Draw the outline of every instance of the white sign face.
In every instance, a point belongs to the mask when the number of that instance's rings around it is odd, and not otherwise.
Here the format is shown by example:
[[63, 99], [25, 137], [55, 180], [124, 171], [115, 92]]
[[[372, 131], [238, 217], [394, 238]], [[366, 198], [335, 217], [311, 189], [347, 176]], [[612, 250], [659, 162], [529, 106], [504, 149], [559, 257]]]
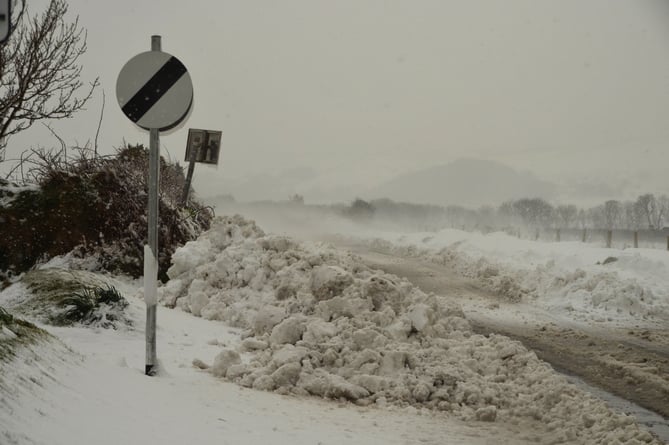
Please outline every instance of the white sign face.
[[189, 129], [185, 160], [186, 162], [190, 162], [191, 151], [195, 149], [195, 155], [194, 162], [217, 165], [218, 164], [222, 137], [222, 132], [218, 131], [195, 129]]
[[0, 43], [4, 42], [9, 36], [11, 30], [10, 13], [11, 12], [10, 5], [10, 0], [0, 0]]
[[176, 58], [167, 53], [159, 51], [148, 51], [137, 55], [128, 61], [122, 69], [117, 79], [116, 92], [118, 102], [122, 110], [130, 120], [145, 129], [167, 130], [176, 126], [185, 118], [191, 107], [193, 99], [193, 90], [191, 78], [183, 64]]

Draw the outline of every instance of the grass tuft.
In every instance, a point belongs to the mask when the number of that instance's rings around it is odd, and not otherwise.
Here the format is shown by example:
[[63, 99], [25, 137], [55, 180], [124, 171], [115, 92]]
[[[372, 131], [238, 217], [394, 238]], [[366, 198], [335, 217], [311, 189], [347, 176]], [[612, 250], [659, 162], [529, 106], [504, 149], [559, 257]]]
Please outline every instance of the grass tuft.
[[98, 286], [92, 287], [86, 287], [82, 290], [63, 297], [58, 303], [60, 310], [53, 315], [50, 319], [52, 324], [60, 326], [65, 326], [77, 323], [88, 325], [98, 325], [105, 328], [115, 327], [114, 323], [123, 319], [123, 310], [128, 306], [128, 302], [120, 293], [117, 289], [110, 285], [103, 287]]

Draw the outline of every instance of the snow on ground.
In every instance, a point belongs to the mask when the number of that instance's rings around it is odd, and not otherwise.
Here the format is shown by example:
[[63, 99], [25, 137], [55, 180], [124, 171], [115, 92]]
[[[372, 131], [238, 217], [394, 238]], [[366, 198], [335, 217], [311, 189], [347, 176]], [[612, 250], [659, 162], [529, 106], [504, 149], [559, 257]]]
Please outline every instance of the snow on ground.
[[213, 358], [212, 374], [246, 387], [302, 396], [311, 395], [355, 402], [361, 406], [392, 406], [441, 411], [467, 421], [494, 422], [521, 425], [532, 431], [544, 430], [532, 440], [538, 443], [635, 443], [652, 440], [648, 433], [639, 430], [631, 417], [616, 415], [598, 400], [575, 388], [519, 343], [502, 336], [485, 337], [473, 333], [460, 308], [435, 295], [426, 295], [407, 281], [366, 267], [352, 255], [345, 255], [327, 245], [300, 244], [288, 238], [264, 234], [254, 223], [236, 217], [217, 219], [210, 230], [174, 253], [169, 283], [162, 290], [162, 301], [207, 319], [220, 320], [243, 330], [241, 345], [230, 345]]
[[[129, 299], [128, 315], [133, 321], [134, 328], [111, 330], [78, 327], [64, 328], [44, 327], [61, 340], [47, 341], [33, 348], [20, 350], [17, 358], [0, 366], [2, 379], [8, 385], [0, 387], [0, 445], [108, 445], [144, 443], [175, 444], [323, 444], [468, 444], [481, 445], [495, 443], [533, 444], [532, 433], [513, 425], [467, 423], [425, 410], [367, 407], [252, 390], [215, 378], [191, 365], [193, 358], [216, 356], [223, 348], [238, 345], [241, 340], [239, 331], [220, 322], [197, 318], [180, 310], [160, 308], [158, 312], [158, 351], [162, 373], [156, 377], [144, 376], [144, 304], [140, 298], [141, 282], [126, 283], [107, 277], [99, 277], [119, 288]], [[8, 294], [7, 290], [0, 294], [0, 304]]]
[[[217, 217], [210, 231], [175, 252], [169, 282], [159, 291], [163, 306], [158, 315], [158, 352], [163, 372], [156, 378], [144, 377], [144, 322], [140, 283], [124, 283], [107, 277], [131, 301], [126, 311], [132, 325], [113, 330], [86, 327], [46, 328], [73, 350], [65, 353], [49, 342], [22, 352], [9, 364], [7, 378], [15, 381], [17, 390], [0, 394], [8, 409], [0, 411], [0, 443], [72, 444], [97, 443], [278, 443], [410, 443], [471, 444], [496, 443], [573, 444], [658, 443], [629, 416], [616, 414], [599, 401], [569, 383], [519, 343], [502, 336], [474, 334], [460, 308], [440, 296], [424, 293], [407, 281], [366, 267], [356, 257], [324, 244], [299, 243], [287, 237], [266, 235], [250, 220]], [[0, 306], [28, 290], [17, 283], [0, 294]], [[441, 247], [434, 240], [433, 257]], [[496, 266], [484, 259], [480, 267]], [[415, 240], [403, 240], [408, 247]]]
[[393, 233], [377, 233], [369, 243], [373, 248], [392, 251], [398, 254], [417, 256], [433, 261], [452, 264], [462, 275], [474, 278], [495, 292], [513, 301], [521, 301], [532, 304], [569, 319], [591, 322], [602, 322], [618, 325], [665, 323], [669, 320], [669, 253], [663, 250], [649, 249], [609, 249], [576, 242], [549, 242], [521, 240], [500, 232], [488, 234], [473, 233], [452, 229], [435, 232], [403, 234]]

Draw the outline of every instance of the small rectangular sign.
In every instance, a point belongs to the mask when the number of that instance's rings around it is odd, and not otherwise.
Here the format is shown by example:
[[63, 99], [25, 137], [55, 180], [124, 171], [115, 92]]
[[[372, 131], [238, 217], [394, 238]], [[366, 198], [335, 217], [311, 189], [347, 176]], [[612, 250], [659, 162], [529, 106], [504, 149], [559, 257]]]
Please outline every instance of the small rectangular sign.
[[11, 31], [11, 24], [10, 22], [11, 14], [10, 0], [0, 0], [0, 43], [5, 42], [9, 36]]
[[191, 161], [191, 151], [195, 150], [194, 161], [207, 164], [218, 165], [222, 135], [221, 131], [206, 130], [200, 129], [189, 129], [185, 160], [187, 162]]

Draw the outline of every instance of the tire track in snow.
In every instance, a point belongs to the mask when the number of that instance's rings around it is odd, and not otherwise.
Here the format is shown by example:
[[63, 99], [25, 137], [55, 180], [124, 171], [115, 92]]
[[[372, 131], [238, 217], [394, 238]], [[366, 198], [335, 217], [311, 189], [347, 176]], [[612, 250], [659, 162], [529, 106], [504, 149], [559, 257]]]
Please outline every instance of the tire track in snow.
[[[358, 244], [339, 245], [360, 256], [367, 265], [406, 278], [424, 291], [452, 297], [460, 304], [475, 330], [482, 334], [495, 333], [505, 335], [520, 341], [527, 347], [535, 351], [538, 356], [562, 372], [577, 376], [587, 383], [656, 413], [664, 417], [665, 425], [659, 425], [666, 432], [669, 428], [669, 349], [667, 343], [669, 330], [628, 329], [596, 327], [554, 316], [546, 311], [524, 303], [511, 303], [478, 285], [474, 280], [460, 276], [452, 268], [417, 258], [396, 256]], [[669, 437], [664, 436], [662, 440], [669, 441]]]

